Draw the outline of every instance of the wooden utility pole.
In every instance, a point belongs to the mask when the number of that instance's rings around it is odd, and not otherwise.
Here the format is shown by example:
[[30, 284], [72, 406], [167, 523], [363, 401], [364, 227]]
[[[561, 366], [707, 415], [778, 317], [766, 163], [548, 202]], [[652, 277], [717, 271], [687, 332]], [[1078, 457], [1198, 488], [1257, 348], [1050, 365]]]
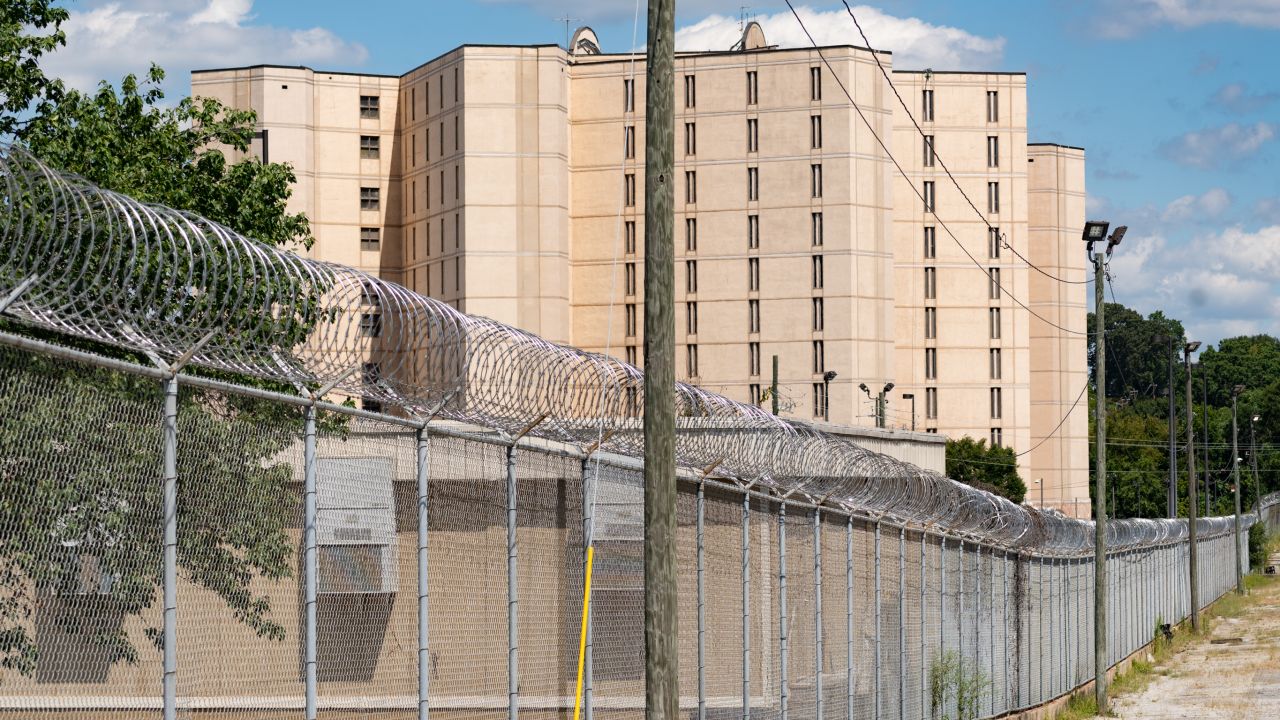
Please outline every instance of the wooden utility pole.
[[1095, 566], [1094, 609], [1095, 695], [1098, 714], [1105, 715], [1108, 711], [1107, 665], [1106, 568], [1106, 407], [1105, 300], [1104, 296], [1105, 278], [1105, 253], [1099, 252], [1094, 255], [1095, 273], [1095, 371], [1096, 473], [1094, 498], [1095, 508]]
[[678, 720], [677, 611], [675, 556], [676, 507], [674, 327], [674, 181], [674, 0], [648, 0], [646, 79], [644, 349], [645, 388], [644, 405], [644, 539], [646, 720]]
[[779, 357], [776, 355], [772, 355], [772, 380], [770, 388], [770, 393], [772, 413], [775, 416], [779, 414], [778, 383], [779, 367]]

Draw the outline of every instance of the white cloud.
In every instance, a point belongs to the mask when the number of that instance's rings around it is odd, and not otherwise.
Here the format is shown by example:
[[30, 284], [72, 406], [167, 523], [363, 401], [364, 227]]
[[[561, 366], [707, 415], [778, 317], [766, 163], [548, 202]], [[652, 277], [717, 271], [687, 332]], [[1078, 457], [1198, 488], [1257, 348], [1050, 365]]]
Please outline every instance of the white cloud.
[[116, 84], [125, 73], [144, 73], [152, 61], [165, 68], [171, 81], [186, 86], [186, 73], [193, 69], [263, 63], [359, 65], [367, 59], [367, 50], [357, 43], [349, 43], [325, 28], [292, 28], [253, 24], [252, 0], [175, 0], [166, 3], [155, 0], [119, 0], [72, 6], [70, 19], [62, 26], [67, 35], [67, 46], [46, 57], [45, 70], [79, 89], [92, 89], [102, 79]]
[[1230, 194], [1222, 188], [1213, 188], [1200, 195], [1186, 195], [1176, 199], [1168, 204], [1161, 215], [1161, 219], [1166, 222], [1175, 222], [1196, 219], [1208, 219], [1217, 217], [1227, 210], [1233, 202]]
[[1230, 83], [1219, 89], [1207, 103], [1208, 107], [1231, 113], [1242, 114], [1251, 113], [1265, 108], [1280, 98], [1280, 93], [1274, 92], [1259, 93], [1251, 94], [1244, 83]]
[[1165, 25], [1186, 29], [1217, 23], [1264, 28], [1280, 28], [1280, 0], [1111, 0], [1103, 3], [1103, 9], [1095, 20], [1097, 30], [1107, 36], [1116, 38], [1132, 36], [1148, 28]]
[[[964, 69], [981, 70], [994, 68], [1002, 59], [1005, 42], [1003, 37], [985, 38], [958, 28], [931, 24], [917, 18], [900, 18], [866, 6], [855, 6], [853, 10], [874, 48], [892, 51], [893, 67], [899, 69]], [[681, 50], [728, 50], [740, 37], [738, 18], [713, 14], [693, 24], [682, 27], [676, 33], [677, 48]], [[843, 8], [829, 11], [817, 11], [802, 5], [796, 10], [818, 45], [865, 45], [856, 27]], [[767, 43], [786, 47], [810, 47], [810, 41], [790, 11], [784, 10], [772, 15], [762, 15], [754, 18], [761, 24]]]
[[1176, 163], [1204, 169], [1223, 166], [1231, 161], [1240, 160], [1252, 155], [1276, 137], [1276, 125], [1260, 121], [1251, 125], [1231, 123], [1219, 127], [1189, 132], [1165, 142], [1159, 146], [1160, 153]]

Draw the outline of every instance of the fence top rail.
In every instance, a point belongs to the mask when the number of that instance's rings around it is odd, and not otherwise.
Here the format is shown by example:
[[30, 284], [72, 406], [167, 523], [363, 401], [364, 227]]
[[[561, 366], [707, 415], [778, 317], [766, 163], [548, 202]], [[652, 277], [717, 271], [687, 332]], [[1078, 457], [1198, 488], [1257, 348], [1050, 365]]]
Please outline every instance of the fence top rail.
[[[613, 357], [558, 344], [487, 318], [464, 314], [446, 304], [354, 268], [313, 260], [254, 240], [198, 215], [129, 198], [48, 166], [20, 146], [0, 146], [0, 243], [0, 298], [12, 299], [4, 313], [27, 326], [108, 345], [124, 356], [136, 354], [314, 390], [322, 388], [396, 409], [390, 416], [369, 415], [411, 427], [432, 417], [490, 431], [512, 443], [524, 431], [542, 440], [629, 457], [642, 455], [643, 372]], [[678, 464], [695, 472], [714, 465], [716, 475], [792, 503], [819, 505], [1026, 552], [1073, 555], [1093, 546], [1093, 523], [1025, 506], [865, 448], [845, 439], [684, 382], [672, 387], [677, 413]], [[1119, 549], [1175, 541], [1188, 535], [1185, 520], [1136, 520], [1108, 523], [1108, 544]], [[308, 405], [312, 400], [184, 375], [183, 382]], [[1205, 536], [1227, 531], [1228, 517], [1199, 520]], [[52, 352], [58, 345], [23, 343], [10, 334], [3, 342], [34, 352]], [[325, 403], [325, 408], [357, 415], [364, 412]], [[86, 352], [79, 360], [109, 361]]]

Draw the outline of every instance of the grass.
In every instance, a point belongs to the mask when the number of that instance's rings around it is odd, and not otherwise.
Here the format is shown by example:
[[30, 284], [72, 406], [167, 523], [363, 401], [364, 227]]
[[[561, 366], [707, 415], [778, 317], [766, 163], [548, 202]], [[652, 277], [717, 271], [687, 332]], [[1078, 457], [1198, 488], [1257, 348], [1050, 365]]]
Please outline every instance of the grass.
[[1055, 720], [1084, 720], [1097, 716], [1097, 705], [1093, 692], [1075, 694], [1069, 699], [1065, 707], [1055, 716]]

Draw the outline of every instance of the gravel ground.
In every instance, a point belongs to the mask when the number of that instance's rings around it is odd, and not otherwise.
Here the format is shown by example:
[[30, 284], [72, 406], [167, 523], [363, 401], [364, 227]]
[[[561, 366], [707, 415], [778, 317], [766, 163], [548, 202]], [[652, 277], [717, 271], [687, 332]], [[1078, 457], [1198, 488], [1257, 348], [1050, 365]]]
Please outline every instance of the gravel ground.
[[[1113, 709], [1119, 717], [1131, 720], [1186, 718], [1201, 720], [1236, 720], [1258, 718], [1280, 718], [1280, 582], [1253, 591], [1257, 597], [1239, 617], [1214, 619], [1209, 640], [1196, 642], [1172, 658], [1168, 664], [1155, 670], [1156, 675], [1143, 692], [1114, 698]], [[1270, 563], [1280, 565], [1280, 554], [1272, 556]]]

